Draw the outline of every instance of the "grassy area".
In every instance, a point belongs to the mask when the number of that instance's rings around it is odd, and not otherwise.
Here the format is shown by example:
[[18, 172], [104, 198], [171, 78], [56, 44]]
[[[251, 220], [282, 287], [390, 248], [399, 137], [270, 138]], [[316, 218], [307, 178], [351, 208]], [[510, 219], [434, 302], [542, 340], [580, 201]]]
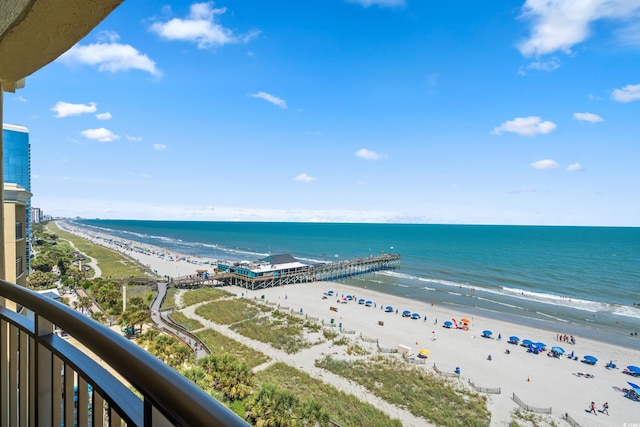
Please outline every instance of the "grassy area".
[[413, 414], [438, 425], [468, 427], [483, 427], [487, 425], [490, 415], [486, 405], [486, 398], [476, 393], [468, 391], [438, 376], [419, 367], [410, 366], [395, 358], [376, 357], [350, 362], [326, 357], [315, 362], [317, 366], [354, 381], [388, 402], [405, 407]]
[[222, 298], [232, 297], [235, 296], [234, 294], [219, 288], [203, 288], [199, 289], [189, 290], [183, 294], [182, 299], [184, 307], [199, 303], [218, 300]]
[[222, 355], [223, 354], [230, 354], [236, 357], [250, 367], [253, 368], [270, 360], [269, 357], [260, 352], [211, 329], [206, 329], [195, 334], [201, 339], [214, 354]]
[[195, 313], [204, 318], [218, 324], [227, 325], [251, 318], [257, 315], [262, 310], [256, 305], [246, 300], [238, 299], [233, 300], [215, 301], [196, 308]]
[[67, 240], [71, 242], [82, 252], [96, 259], [104, 277], [110, 277], [116, 279], [122, 279], [148, 277], [149, 275], [146, 269], [130, 258], [111, 250], [95, 244], [85, 239], [62, 230], [57, 227], [53, 221], [47, 224], [48, 231], [55, 234], [61, 239]]
[[244, 322], [233, 325], [231, 329], [247, 337], [269, 344], [275, 348], [280, 349], [289, 354], [295, 353], [304, 348], [310, 347], [315, 344], [308, 341], [305, 337], [304, 330], [316, 332], [320, 329], [319, 325], [306, 322], [299, 318], [276, 311], [274, 311], [271, 317], [257, 317]]
[[162, 309], [172, 308], [176, 308], [176, 304], [175, 297], [179, 290], [175, 288], [168, 288], [166, 294], [165, 298], [162, 303], [161, 306]]
[[180, 312], [172, 312], [169, 316], [173, 321], [181, 325], [190, 331], [198, 329], [205, 327], [202, 323], [195, 319], [190, 318]]
[[256, 381], [260, 384], [270, 383], [282, 388], [291, 392], [302, 400], [313, 399], [321, 403], [325, 410], [330, 414], [331, 418], [343, 427], [356, 426], [378, 426], [382, 427], [391, 426], [403, 426], [398, 419], [393, 420], [387, 415], [372, 405], [359, 400], [354, 396], [343, 392], [330, 385], [324, 383], [295, 368], [279, 362], [264, 370], [256, 373]]

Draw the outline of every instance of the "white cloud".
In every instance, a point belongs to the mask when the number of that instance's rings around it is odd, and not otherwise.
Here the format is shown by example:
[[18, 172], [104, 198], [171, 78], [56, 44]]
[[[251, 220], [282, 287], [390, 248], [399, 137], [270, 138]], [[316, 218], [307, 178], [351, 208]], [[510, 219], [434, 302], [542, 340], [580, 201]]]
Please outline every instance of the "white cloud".
[[532, 70], [537, 71], [550, 72], [554, 71], [560, 67], [560, 62], [557, 58], [553, 58], [546, 61], [536, 61], [532, 62], [518, 72], [522, 75], [524, 75], [527, 73], [523, 70]]
[[365, 7], [370, 7], [368, 6], [376, 5], [382, 7], [397, 7], [406, 5], [406, 0], [346, 0], [350, 3], [360, 4]]
[[602, 117], [596, 114], [586, 112], [584, 113], [574, 113], [573, 117], [577, 120], [582, 121], [584, 121], [592, 123], [603, 122], [604, 120]]
[[16, 96], [14, 99], [20, 102], [25, 102], [28, 100], [22, 96]]
[[580, 163], [575, 163], [567, 166], [566, 170], [570, 172], [574, 172], [582, 170], [582, 167]]
[[552, 122], [548, 121], [542, 121], [541, 117], [533, 116], [528, 116], [530, 117], [518, 118], [504, 122], [499, 126], [493, 129], [492, 134], [500, 135], [503, 132], [510, 132], [525, 136], [531, 136], [539, 134], [546, 134], [551, 132], [556, 129], [557, 126]]
[[544, 159], [546, 160], [541, 160], [531, 163], [531, 166], [537, 169], [554, 169], [559, 167], [559, 165], [556, 161], [548, 159]]
[[165, 150], [167, 147], [167, 145], [163, 144], [153, 144], [153, 146], [154, 150], [161, 151]]
[[558, 51], [570, 52], [573, 46], [582, 42], [589, 38], [591, 24], [597, 21], [606, 19], [610, 22], [614, 20], [629, 21], [635, 11], [640, 10], [640, 3], [636, 0], [527, 0], [523, 7], [522, 17], [532, 21], [531, 36], [518, 46], [521, 53], [527, 56], [539, 56]]
[[305, 173], [302, 173], [300, 174], [294, 178], [294, 180], [308, 183], [316, 181], [316, 178], [310, 176]]
[[86, 138], [96, 140], [100, 142], [110, 142], [119, 139], [120, 137], [109, 130], [105, 128], [99, 128], [95, 129], [88, 129], [80, 133]]
[[612, 94], [613, 99], [619, 102], [628, 102], [635, 101], [640, 99], [640, 83], [635, 85], [628, 85], [624, 87], [619, 89], [615, 89]]
[[185, 19], [173, 18], [166, 22], [157, 22], [151, 25], [150, 30], [166, 40], [179, 40], [183, 41], [196, 42], [199, 49], [205, 49], [217, 46], [234, 43], [247, 42], [258, 34], [258, 31], [254, 31], [242, 36], [238, 36], [234, 35], [233, 31], [224, 27], [216, 22], [216, 16], [224, 14], [227, 8], [213, 8], [213, 2], [204, 2], [191, 4], [189, 16]]
[[96, 118], [100, 120], [110, 120], [112, 117], [111, 113], [107, 112], [103, 113], [100, 113], [96, 114]]
[[95, 112], [97, 108], [97, 104], [93, 102], [86, 104], [73, 104], [65, 102], [59, 101], [50, 110], [56, 113], [55, 117], [59, 118]]
[[142, 141], [143, 139], [142, 137], [138, 137], [127, 135], [126, 134], [125, 138], [130, 141]]
[[357, 157], [368, 160], [378, 160], [385, 157], [385, 156], [378, 153], [374, 151], [366, 149], [367, 148], [362, 148], [358, 150], [357, 150], [355, 154]]
[[129, 45], [110, 42], [101, 42], [82, 46], [77, 44], [58, 58], [59, 61], [68, 65], [82, 64], [96, 66], [99, 71], [104, 71], [112, 73], [134, 69], [148, 72], [155, 76], [160, 76], [161, 72], [156, 67], [156, 63], [146, 55]]
[[261, 91], [250, 95], [252, 97], [262, 99], [267, 101], [283, 109], [287, 109], [287, 107], [286, 102], [282, 99], [265, 92]]

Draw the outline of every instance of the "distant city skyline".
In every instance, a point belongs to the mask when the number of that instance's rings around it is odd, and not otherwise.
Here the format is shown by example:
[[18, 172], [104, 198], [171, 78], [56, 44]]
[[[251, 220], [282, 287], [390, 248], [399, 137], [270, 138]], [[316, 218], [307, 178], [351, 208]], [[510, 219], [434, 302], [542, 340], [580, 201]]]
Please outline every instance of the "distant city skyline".
[[51, 216], [114, 219], [358, 222], [640, 226], [640, 147], [638, 143], [640, 107], [640, 4], [635, 0], [570, 0], [448, 3], [411, 0], [317, 0], [276, 2], [124, 2], [84, 39], [57, 60], [27, 78], [25, 88], [4, 95], [4, 122], [28, 127], [32, 149], [32, 204]]

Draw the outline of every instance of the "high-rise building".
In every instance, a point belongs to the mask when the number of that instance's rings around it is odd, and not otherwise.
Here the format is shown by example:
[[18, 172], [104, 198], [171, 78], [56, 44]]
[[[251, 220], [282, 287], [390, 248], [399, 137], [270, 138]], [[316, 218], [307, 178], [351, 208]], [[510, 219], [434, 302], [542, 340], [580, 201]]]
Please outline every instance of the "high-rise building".
[[[28, 195], [24, 209], [18, 209], [18, 214], [23, 216], [16, 218], [16, 222], [24, 223], [24, 237], [26, 241], [23, 254], [19, 254], [24, 261], [23, 268], [28, 274], [30, 263], [31, 241], [30, 207], [31, 187], [31, 166], [29, 132], [27, 128], [22, 126], [7, 124], [2, 124], [3, 140], [3, 167], [4, 183], [12, 184], [16, 184], [16, 191], [23, 192]], [[5, 217], [5, 230], [9, 227], [13, 227], [12, 222]], [[9, 260], [6, 265], [9, 270]], [[18, 199], [22, 199], [21, 195]]]
[[25, 223], [27, 216], [27, 204], [32, 194], [24, 188], [14, 183], [4, 183], [4, 201], [3, 205], [4, 213], [4, 226], [5, 246], [4, 250], [5, 264], [5, 279], [22, 286], [26, 286], [26, 278], [28, 274], [29, 256], [29, 241], [27, 233], [29, 223]]
[[41, 223], [43, 220], [43, 214], [41, 209], [36, 207], [31, 207], [31, 223], [36, 224]]

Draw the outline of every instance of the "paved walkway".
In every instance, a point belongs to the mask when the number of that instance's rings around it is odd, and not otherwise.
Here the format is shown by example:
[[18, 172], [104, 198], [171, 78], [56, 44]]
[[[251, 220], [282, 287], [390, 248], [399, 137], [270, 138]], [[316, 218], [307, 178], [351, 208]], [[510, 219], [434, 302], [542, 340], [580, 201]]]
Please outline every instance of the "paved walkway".
[[61, 239], [67, 241], [74, 250], [80, 253], [90, 260], [87, 264], [93, 268], [95, 275], [92, 277], [97, 278], [102, 276], [102, 272], [100, 268], [96, 259], [79, 250], [72, 241], [64, 239]]

